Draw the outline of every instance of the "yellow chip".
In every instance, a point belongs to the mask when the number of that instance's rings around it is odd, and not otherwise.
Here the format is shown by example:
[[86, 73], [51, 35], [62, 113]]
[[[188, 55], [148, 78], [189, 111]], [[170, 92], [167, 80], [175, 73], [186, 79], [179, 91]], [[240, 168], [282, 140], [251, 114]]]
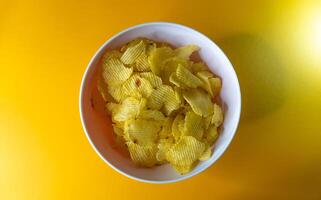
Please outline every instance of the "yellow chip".
[[208, 69], [204, 63], [200, 63], [200, 62], [198, 63], [193, 63], [191, 66], [191, 71], [195, 74], [197, 74], [197, 72], [204, 71], [204, 70], [208, 70]]
[[173, 50], [169, 47], [163, 47], [159, 48], [156, 48], [152, 51], [151, 52], [149, 57], [148, 57], [151, 69], [151, 71], [157, 75], [160, 75], [164, 67], [166, 60], [174, 56], [174, 54]]
[[[128, 96], [123, 92], [123, 91], [121, 87], [122, 86], [117, 86], [113, 87], [108, 87], [108, 92], [113, 98], [117, 103], [119, 103]], [[136, 95], [135, 97], [140, 98], [140, 97]]]
[[114, 50], [106, 52], [103, 56], [103, 62], [105, 62], [109, 59], [112, 58], [116, 58], [120, 59], [121, 55], [122, 55], [121, 52], [120, 52], [116, 50]]
[[212, 154], [212, 148], [211, 147], [207, 147], [203, 153], [199, 158], [200, 161], [205, 161], [209, 159], [210, 159], [210, 158]]
[[223, 120], [223, 113], [221, 107], [216, 104], [214, 104], [214, 111], [211, 122], [213, 124], [217, 127], [218, 127], [222, 124]]
[[157, 110], [144, 110], [142, 111], [141, 111], [138, 117], [138, 118], [142, 119], [153, 120], [157, 121], [161, 121], [165, 120], [165, 117], [162, 112], [161, 112]]
[[115, 115], [118, 110], [119, 106], [119, 104], [111, 102], [110, 102], [106, 104], [106, 108], [109, 114], [110, 113], [113, 117]]
[[158, 151], [156, 155], [156, 159], [161, 163], [165, 163], [166, 161], [166, 154], [171, 147], [173, 146], [174, 142], [172, 139], [173, 138], [168, 138], [170, 139], [160, 139], [158, 145]]
[[218, 78], [210, 78], [209, 81], [210, 85], [213, 95], [213, 97], [217, 96], [219, 93], [221, 89], [222, 85], [221, 80]]
[[190, 68], [189, 63], [187, 60], [177, 57], [171, 57], [165, 61], [164, 66], [162, 70], [161, 75], [162, 79], [165, 84], [170, 84], [170, 78], [171, 74], [176, 72], [178, 65], [180, 65], [188, 69]]
[[97, 81], [97, 88], [102, 97], [105, 102], [109, 101], [108, 102], [112, 101], [112, 97], [109, 93], [108, 90], [107, 85], [101, 77], [99, 77], [99, 79]]
[[206, 91], [212, 96], [213, 96], [213, 92], [212, 89], [209, 79], [210, 78], [214, 77], [213, 76], [213, 74], [208, 71], [201, 71], [197, 73], [197, 77], [201, 80], [202, 80], [203, 84], [200, 87], [204, 89]]
[[113, 131], [116, 135], [120, 136], [123, 136], [124, 135], [124, 131], [119, 127], [115, 124], [111, 125], [113, 126]]
[[133, 64], [136, 60], [142, 53], [144, 51], [145, 45], [143, 41], [140, 41], [139, 43], [131, 47], [128, 47], [121, 57], [120, 61], [121, 60], [124, 64]]
[[211, 100], [209, 95], [202, 90], [198, 89], [191, 89], [183, 92], [183, 96], [184, 98], [188, 103], [191, 107], [194, 112], [199, 115], [204, 117], [208, 116], [213, 113], [213, 104]]
[[210, 146], [212, 146], [214, 142], [215, 142], [218, 137], [217, 127], [213, 126], [215, 125], [210, 125], [208, 129], [205, 131], [204, 138], [204, 142], [205, 142]]
[[135, 71], [142, 72], [146, 72], [150, 71], [150, 66], [148, 61], [148, 57], [145, 53], [144, 51], [140, 56], [136, 59], [134, 67]]
[[118, 58], [111, 57], [110, 59], [106, 60], [103, 66], [103, 73], [102, 75], [105, 81], [108, 85], [112, 87], [112, 86], [121, 84], [128, 79], [131, 75], [134, 69], [125, 67]]
[[125, 123], [125, 129], [124, 131], [128, 134], [132, 141], [137, 142], [137, 144], [142, 145], [149, 145], [154, 144], [158, 137], [158, 132], [160, 131], [161, 127], [161, 123], [153, 120], [150, 120], [138, 119], [136, 120], [127, 120]]
[[184, 116], [180, 114], [178, 114], [175, 118], [172, 124], [172, 134], [175, 140], [178, 141], [180, 138], [182, 134], [181, 129], [182, 131], [182, 127], [180, 128], [179, 129], [179, 124], [182, 124], [184, 121]]
[[[193, 137], [191, 136], [182, 136], [180, 140], [174, 145], [173, 145], [167, 153], [166, 156], [167, 159], [172, 165], [181, 167], [188, 168], [200, 158], [205, 149], [205, 144], [199, 141]], [[178, 171], [181, 173], [186, 173], [186, 171]]]
[[195, 45], [187, 45], [182, 47], [181, 47], [174, 50], [176, 56], [180, 57], [184, 59], [189, 59], [189, 58], [193, 52], [198, 51], [199, 49], [199, 47]]
[[141, 77], [137, 74], [133, 74], [122, 86], [122, 91], [125, 95], [129, 96], [133, 96], [136, 92], [137, 93], [141, 94], [142, 97], [148, 98], [152, 92], [153, 90], [153, 88], [150, 82], [146, 79]]
[[[202, 85], [202, 81], [196, 76], [194, 75], [187, 69], [181, 65], [178, 65], [178, 66], [174, 76], [174, 74], [171, 75], [170, 80], [172, 83], [179, 87], [183, 87], [196, 88]], [[173, 82], [173, 77], [176, 80], [174, 81]]]
[[134, 119], [135, 117], [139, 115], [140, 111], [144, 108], [145, 105], [144, 105], [146, 101], [143, 99], [139, 100], [133, 97], [128, 97], [117, 107], [112, 111], [113, 115], [113, 120], [116, 121], [125, 121], [130, 119]]
[[153, 73], [151, 72], [145, 72], [138, 74], [143, 78], [144, 78], [149, 81], [151, 85], [155, 88], [156, 88], [162, 85], [162, 79]]
[[186, 136], [192, 136], [197, 139], [199, 140], [202, 138], [204, 131], [203, 125], [204, 126], [202, 117], [196, 114], [192, 111], [190, 111], [186, 113], [184, 126], [183, 133]]
[[157, 163], [156, 154], [158, 150], [157, 146], [155, 145], [141, 146], [132, 142], [128, 142], [126, 143], [128, 147], [128, 148], [131, 158], [136, 165], [147, 167], [151, 167], [153, 166]]
[[168, 117], [164, 120], [161, 131], [159, 133], [159, 138], [162, 139], [167, 139], [172, 137], [172, 124], [174, 119], [172, 117]]

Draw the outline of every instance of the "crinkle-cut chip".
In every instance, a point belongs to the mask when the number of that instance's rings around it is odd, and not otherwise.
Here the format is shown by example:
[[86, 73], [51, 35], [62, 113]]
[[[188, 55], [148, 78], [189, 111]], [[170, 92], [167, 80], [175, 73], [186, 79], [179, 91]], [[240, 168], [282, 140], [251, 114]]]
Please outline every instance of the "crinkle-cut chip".
[[203, 119], [204, 127], [205, 130], [208, 129], [211, 124], [212, 119], [212, 115], [210, 115], [208, 116]]
[[188, 69], [190, 68], [189, 62], [187, 60], [177, 57], [171, 57], [165, 61], [164, 66], [162, 70], [161, 75], [162, 79], [165, 84], [170, 84], [170, 77], [172, 73], [176, 72], [178, 65], [182, 65], [184, 67]]
[[193, 52], [198, 51], [200, 48], [198, 46], [194, 45], [187, 45], [182, 47], [181, 47], [174, 50], [176, 56], [180, 57], [184, 59], [189, 59], [189, 58]]
[[180, 138], [182, 134], [181, 130], [180, 132], [179, 124], [183, 122], [184, 120], [184, 116], [180, 114], [178, 114], [175, 118], [172, 124], [172, 134], [175, 140], [178, 141]]
[[125, 44], [127, 45], [122, 46], [120, 50], [122, 52], [124, 52], [128, 49], [126, 48], [132, 47], [136, 45], [142, 41], [144, 40], [141, 38], [137, 38], [127, 43]]
[[172, 136], [172, 124], [174, 119], [171, 117], [166, 117], [163, 123], [161, 131], [159, 133], [159, 138], [162, 139], [171, 138]]
[[137, 117], [142, 109], [143, 109], [144, 103], [145, 100], [143, 99], [139, 100], [133, 97], [127, 97], [127, 98], [123, 100], [121, 104], [116, 108], [115, 112], [113, 112], [113, 116], [112, 117], [114, 121], [125, 121]]
[[108, 85], [110, 87], [121, 84], [128, 79], [131, 75], [134, 69], [125, 67], [118, 58], [111, 58], [105, 61], [103, 68], [103, 72], [102, 75], [105, 81]]
[[158, 136], [158, 132], [160, 131], [161, 127], [161, 123], [153, 120], [137, 119], [135, 120], [127, 120], [125, 123], [125, 130], [123, 131], [127, 132], [131, 139], [133, 141], [140, 145], [148, 145], [152, 144], [157, 140]]
[[165, 120], [165, 115], [164, 117], [163, 113], [157, 110], [145, 110], [141, 111], [138, 117], [138, 118], [143, 119], [150, 120], [161, 121]]
[[190, 164], [192, 165], [172, 165], [172, 166], [175, 170], [176, 171], [182, 175], [183, 175], [190, 172], [194, 168], [195, 164]]
[[97, 88], [102, 97], [105, 102], [109, 102], [112, 101], [112, 97], [109, 93], [108, 91], [108, 87], [107, 85], [101, 77], [99, 77], [97, 81]]
[[122, 54], [122, 53], [117, 50], [113, 50], [111, 51], [107, 51], [103, 56], [103, 62], [104, 62], [111, 58], [116, 58], [120, 59], [120, 58]]
[[148, 58], [150, 64], [151, 70], [151, 71], [157, 75], [160, 75], [164, 67], [164, 65], [167, 59], [174, 56], [174, 54], [173, 50], [169, 47], [162, 47], [160, 48], [156, 48], [151, 51], [150, 55]]
[[134, 67], [135, 71], [141, 72], [145, 72], [150, 71], [150, 66], [148, 61], [148, 57], [144, 52], [136, 59]]
[[216, 78], [211, 78], [210, 77], [209, 82], [213, 95], [213, 97], [214, 97], [218, 95], [221, 89], [222, 85], [221, 81], [220, 79], [215, 77]]
[[214, 111], [211, 122], [213, 124], [217, 127], [218, 127], [222, 124], [223, 120], [223, 114], [222, 110], [220, 106], [216, 104], [214, 104]]
[[184, 128], [185, 120], [180, 120], [178, 123], [178, 129], [182, 135], [183, 133], [184, 135]]
[[213, 77], [213, 74], [207, 71], [201, 71], [197, 73], [197, 77], [203, 82], [201, 86], [200, 87], [204, 89], [206, 91], [212, 96], [213, 96], [213, 92], [209, 81], [209, 78]]
[[146, 79], [141, 77], [137, 74], [133, 74], [127, 81], [126, 80], [122, 86], [122, 92], [128, 96], [132, 96], [133, 94], [138, 92], [139, 93], [144, 97], [147, 98], [149, 97], [153, 90], [153, 88], [149, 81]]
[[140, 41], [139, 43], [131, 47], [128, 47], [121, 57], [120, 61], [121, 60], [124, 64], [131, 64], [135, 62], [136, 60], [142, 53], [144, 51], [145, 45], [143, 41]]
[[183, 135], [188, 136], [192, 136], [197, 139], [199, 140], [202, 138], [204, 131], [203, 125], [204, 126], [202, 117], [196, 114], [192, 111], [190, 111], [186, 113], [184, 127]]
[[206, 117], [213, 113], [213, 103], [212, 103], [209, 95], [205, 92], [199, 89], [191, 89], [183, 92], [183, 96], [186, 101], [188, 102], [192, 109], [195, 113], [201, 116]]
[[210, 146], [212, 146], [218, 137], [218, 134], [217, 127], [213, 126], [215, 125], [210, 125], [208, 129], [206, 130], [204, 135], [203, 140], [205, 142]]
[[161, 163], [165, 163], [166, 161], [166, 154], [170, 148], [171, 148], [174, 143], [173, 139], [171, 138], [167, 138], [169, 139], [160, 139], [158, 143], [158, 151], [156, 155], [156, 159]]
[[176, 98], [178, 99], [181, 104], [185, 101], [184, 100], [182, 93], [182, 89], [178, 87], [174, 87], [174, 90]]
[[[120, 103], [123, 99], [127, 97], [127, 95], [122, 91], [121, 86], [117, 86], [113, 87], [108, 87], [108, 92], [117, 103]], [[137, 98], [137, 95], [136, 96]]]
[[[177, 86], [181, 87], [185, 87], [186, 86], [190, 88], [196, 88], [202, 85], [202, 81], [196, 76], [194, 75], [187, 69], [181, 65], [178, 65], [177, 69], [175, 75], [176, 73], [177, 80], [178, 78], [179, 83], [183, 83], [182, 84]], [[173, 84], [175, 84], [174, 82]]]
[[174, 91], [170, 86], [166, 85], [161, 85], [161, 86], [154, 90], [150, 96], [148, 100], [148, 107], [158, 110], [164, 105], [164, 111], [166, 115], [168, 115], [173, 111], [179, 108], [179, 105], [180, 103], [176, 96]]
[[193, 137], [191, 136], [182, 136], [180, 140], [174, 145], [169, 150], [166, 155], [167, 160], [173, 165], [176, 166], [187, 167], [193, 165], [194, 162], [198, 160], [204, 151], [205, 149], [205, 144], [199, 141]]
[[116, 135], [121, 136], [125, 135], [124, 134], [124, 131], [119, 127], [115, 124], [113, 124], [112, 127], [113, 127], [113, 131]]
[[208, 69], [204, 63], [198, 62], [199, 63], [195, 63], [191, 64], [191, 71], [195, 74], [200, 71], [208, 70]]
[[[177, 96], [172, 88], [170, 88], [167, 93], [165, 93], [164, 99], [164, 103], [163, 112], [168, 116], [174, 111], [179, 109], [181, 104], [180, 100]], [[169, 85], [168, 87], [170, 87]]]
[[169, 82], [171, 83], [177, 87], [183, 88], [187, 88], [189, 87], [180, 81], [176, 74], [177, 73], [172, 73], [169, 78]]
[[200, 161], [205, 161], [209, 159], [210, 159], [210, 158], [212, 154], [212, 148], [210, 147], [206, 147], [205, 151], [203, 153], [199, 158]]
[[119, 104], [111, 102], [110, 102], [106, 104], [106, 107], [107, 111], [113, 115], [116, 113], [119, 107]]
[[151, 85], [155, 88], [156, 88], [162, 85], [162, 79], [158, 76], [151, 72], [143, 72], [139, 74], [141, 75], [140, 76], [143, 78], [144, 78], [149, 81]]
[[158, 150], [157, 146], [154, 144], [146, 146], [142, 146], [134, 143], [135, 142], [128, 142], [126, 143], [128, 147], [128, 148], [131, 158], [135, 164], [140, 166], [147, 167], [151, 167], [155, 165], [157, 163], [156, 154]]

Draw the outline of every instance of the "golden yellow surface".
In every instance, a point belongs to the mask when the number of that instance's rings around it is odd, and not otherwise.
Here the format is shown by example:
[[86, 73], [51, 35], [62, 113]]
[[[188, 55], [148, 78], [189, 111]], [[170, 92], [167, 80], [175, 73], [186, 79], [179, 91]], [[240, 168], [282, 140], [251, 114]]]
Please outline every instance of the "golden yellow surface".
[[[201, 1], [167, 0], [154, 2], [150, 1], [110, 1], [106, 0], [76, 1], [49, 0], [45, 1], [8, 1], [0, 0], [0, 200], [75, 199], [160, 199], [222, 199], [226, 200], [247, 199], [321, 199], [321, 1], [279, 1], [275, 0], [251, 1]], [[123, 29], [133, 25], [152, 21], [167, 21], [185, 24], [202, 32], [214, 40], [226, 53], [231, 60], [237, 72], [241, 84], [243, 105], [239, 129], [231, 145], [219, 161], [203, 173], [185, 181], [166, 185], [156, 185], [137, 182], [121, 175], [106, 165], [92, 149], [81, 127], [78, 108], [78, 98], [81, 79], [87, 64], [98, 47], [110, 37]]]

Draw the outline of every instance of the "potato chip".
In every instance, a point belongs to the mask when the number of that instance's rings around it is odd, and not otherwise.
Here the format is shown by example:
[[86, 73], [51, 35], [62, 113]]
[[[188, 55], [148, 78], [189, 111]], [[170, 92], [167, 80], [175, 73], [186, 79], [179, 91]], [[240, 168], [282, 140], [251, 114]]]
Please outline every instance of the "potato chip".
[[202, 138], [204, 131], [203, 125], [204, 127], [204, 125], [202, 117], [196, 114], [192, 111], [190, 111], [186, 113], [185, 120], [184, 124], [183, 135], [188, 136], [192, 136], [197, 139], [199, 140]]
[[172, 134], [175, 140], [178, 141], [180, 138], [181, 137], [182, 133], [179, 127], [179, 124], [184, 122], [184, 116], [180, 114], [178, 114], [175, 118], [172, 124]]
[[110, 101], [112, 101], [112, 97], [109, 93], [108, 90], [107, 85], [102, 78], [99, 78], [97, 81], [97, 88], [102, 97], [105, 102]]
[[158, 76], [154, 74], [151, 72], [145, 72], [138, 74], [143, 78], [144, 78], [149, 81], [151, 85], [155, 88], [156, 88], [162, 85], [162, 79]]
[[[181, 65], [178, 65], [177, 69], [175, 73], [175, 77], [173, 78], [177, 79], [173, 82], [172, 83], [179, 87], [183, 87], [196, 88], [202, 85], [202, 81], [197, 77], [194, 75], [187, 69]], [[172, 74], [170, 78], [170, 82], [172, 80], [174, 75]]]
[[181, 47], [174, 50], [175, 55], [184, 59], [189, 59], [189, 58], [193, 52], [198, 51], [199, 49], [199, 47], [195, 45], [188, 45]]
[[155, 143], [158, 137], [158, 132], [160, 131], [161, 127], [161, 123], [153, 120], [135, 119], [137, 120], [127, 120], [125, 123], [125, 129], [124, 131], [128, 134], [132, 141], [133, 141], [140, 145], [150, 145]]
[[209, 81], [210, 85], [213, 95], [213, 97], [217, 96], [219, 93], [222, 86], [221, 80], [218, 78], [210, 78]]
[[[182, 136], [180, 140], [170, 148], [166, 155], [167, 160], [174, 166], [178, 166], [186, 168], [190, 167], [194, 163], [200, 158], [205, 149], [205, 144], [199, 141], [193, 137], [191, 136]], [[186, 173], [185, 169], [184, 171], [178, 171], [181, 173]], [[178, 169], [180, 168], [176, 168], [176, 170]]]
[[111, 125], [113, 126], [113, 131], [116, 135], [120, 136], [123, 136], [124, 135], [124, 131], [119, 127], [115, 124]]
[[214, 111], [211, 122], [213, 124], [217, 127], [218, 127], [222, 124], [223, 120], [223, 113], [221, 108], [216, 104], [214, 104]]
[[135, 117], [139, 115], [140, 111], [143, 109], [145, 101], [144, 99], [139, 100], [133, 97], [128, 97], [117, 107], [116, 108], [112, 113], [114, 113], [113, 116], [113, 120], [116, 121], [124, 121], [135, 118]]
[[103, 66], [103, 73], [102, 75], [106, 83], [110, 86], [118, 85], [121, 84], [128, 79], [131, 75], [134, 69], [125, 67], [118, 58], [115, 58], [113, 57], [107, 60], [106, 60]]
[[171, 74], [176, 72], [178, 65], [180, 65], [188, 69], [190, 69], [189, 62], [187, 60], [177, 57], [172, 57], [168, 59], [167, 59], [164, 64], [163, 68], [161, 72], [161, 76], [164, 83], [169, 85], [170, 83], [170, 78]]
[[158, 143], [158, 150], [156, 154], [156, 159], [161, 163], [165, 163], [167, 161], [166, 158], [166, 154], [171, 147], [173, 146], [174, 142], [172, 138], [167, 138], [169, 139], [160, 139]]
[[189, 89], [191, 90], [184, 91], [183, 94], [184, 99], [188, 102], [194, 112], [199, 115], [204, 117], [208, 116], [213, 113], [213, 103], [212, 103], [209, 95], [203, 91], [199, 89]]
[[197, 74], [197, 72], [204, 71], [204, 70], [208, 70], [208, 69], [205, 65], [204, 63], [198, 62], [199, 63], [195, 63], [191, 64], [191, 71], [195, 74]]
[[217, 127], [213, 126], [215, 125], [210, 125], [210, 127], [205, 131], [204, 138], [204, 142], [205, 142], [210, 146], [212, 146], [214, 142], [215, 142], [218, 137]]
[[140, 55], [141, 55], [145, 48], [145, 45], [143, 41], [140, 41], [139, 43], [133, 46], [127, 48], [125, 52], [123, 54], [120, 59], [124, 64], [133, 64]]
[[210, 158], [212, 154], [212, 148], [210, 147], [206, 147], [205, 151], [203, 153], [199, 158], [200, 161], [205, 161], [209, 159], [210, 159]]
[[[108, 87], [108, 92], [117, 103], [119, 103], [128, 96], [123, 92], [121, 84], [120, 86], [110, 87]], [[135, 96], [136, 98], [140, 98], [141, 96], [140, 94], [136, 94]]]
[[161, 112], [157, 110], [144, 110], [142, 111], [141, 111], [138, 117], [138, 118], [142, 119], [153, 120], [157, 121], [161, 121], [165, 120], [165, 117], [162, 112]]
[[127, 81], [126, 80], [122, 86], [122, 91], [125, 95], [129, 96], [133, 96], [136, 92], [137, 93], [141, 94], [141, 96], [147, 98], [149, 97], [153, 90], [153, 88], [150, 82], [146, 79], [141, 77], [137, 74], [133, 74]]
[[119, 104], [111, 102], [110, 102], [106, 104], [106, 108], [109, 113], [111, 113], [112, 116], [114, 116], [117, 112], [118, 107], [119, 109]]
[[213, 74], [208, 71], [202, 71], [198, 72], [196, 76], [203, 82], [201, 86], [200, 87], [206, 91], [212, 96], [213, 96], [213, 93], [212, 88], [209, 81], [209, 78], [213, 77]]
[[152, 72], [157, 75], [160, 75], [164, 67], [164, 65], [167, 59], [174, 56], [174, 54], [173, 50], [169, 47], [163, 47], [159, 48], [156, 48], [151, 52], [149, 57], [148, 57], [151, 69]]
[[172, 124], [174, 119], [171, 117], [166, 117], [163, 123], [161, 131], [159, 133], [159, 138], [162, 139], [167, 139], [172, 137]]
[[114, 50], [106, 52], [103, 56], [103, 62], [105, 62], [109, 59], [112, 58], [116, 58], [120, 59], [120, 58], [122, 54], [120, 52], [116, 50]]
[[135, 142], [128, 142], [126, 143], [128, 147], [128, 148], [131, 158], [136, 165], [147, 167], [151, 167], [155, 165], [157, 163], [156, 154], [158, 150], [157, 146], [155, 144], [146, 146], [142, 146], [134, 143]]

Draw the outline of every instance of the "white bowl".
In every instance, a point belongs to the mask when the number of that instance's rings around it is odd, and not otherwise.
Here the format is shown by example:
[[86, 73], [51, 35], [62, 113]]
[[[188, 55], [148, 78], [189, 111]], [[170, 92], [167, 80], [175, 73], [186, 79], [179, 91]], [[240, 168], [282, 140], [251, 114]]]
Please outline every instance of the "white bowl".
[[[229, 60], [217, 45], [207, 37], [199, 32], [188, 27], [172, 23], [146, 23], [125, 30], [112, 37], [101, 46], [90, 61], [82, 80], [79, 101], [80, 116], [84, 130], [90, 143], [100, 157], [111, 167], [120, 173], [128, 177], [139, 181], [153, 183], [167, 183], [180, 181], [195, 176], [209, 167], [222, 155], [230, 143], [237, 129], [239, 121], [241, 109], [241, 97], [239, 83], [235, 72]], [[166, 42], [178, 47], [188, 44], [194, 44], [200, 47], [199, 56], [209, 67], [212, 72], [222, 78], [222, 89], [220, 95], [224, 111], [224, 122], [220, 131], [220, 135], [213, 148], [214, 152], [209, 160], [199, 163], [190, 173], [183, 175], [176, 173], [171, 166], [167, 164], [151, 168], [141, 168], [134, 165], [131, 160], [117, 149], [111, 137], [111, 123], [109, 118], [104, 114], [102, 102], [94, 99], [97, 94], [95, 89], [96, 83], [95, 79], [101, 56], [107, 50], [113, 49], [120, 46], [137, 37], [141, 37], [148, 38], [153, 40]]]

